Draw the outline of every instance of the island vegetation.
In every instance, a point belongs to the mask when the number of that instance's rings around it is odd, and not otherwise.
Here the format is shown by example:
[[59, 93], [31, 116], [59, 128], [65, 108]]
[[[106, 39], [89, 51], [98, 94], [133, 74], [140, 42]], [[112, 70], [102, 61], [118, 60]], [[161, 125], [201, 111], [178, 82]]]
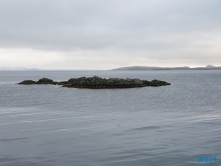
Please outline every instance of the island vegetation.
[[44, 84], [55, 85], [61, 85], [62, 87], [75, 88], [80, 88], [99, 89], [107, 89], [126, 88], [127, 88], [148, 87], [146, 86], [156, 87], [170, 85], [172, 85], [169, 83], [164, 81], [156, 80], [149, 81], [145, 80], [137, 79], [138, 78], [134, 79], [126, 78], [128, 79], [118, 78], [103, 78], [96, 76], [92, 76], [94, 77], [88, 77], [72, 78], [67, 81], [56, 82], [51, 79], [45, 78], [43, 78], [37, 81], [29, 80], [25, 80], [19, 83], [19, 84], [26, 85], [33, 85], [35, 84], [40, 85]]

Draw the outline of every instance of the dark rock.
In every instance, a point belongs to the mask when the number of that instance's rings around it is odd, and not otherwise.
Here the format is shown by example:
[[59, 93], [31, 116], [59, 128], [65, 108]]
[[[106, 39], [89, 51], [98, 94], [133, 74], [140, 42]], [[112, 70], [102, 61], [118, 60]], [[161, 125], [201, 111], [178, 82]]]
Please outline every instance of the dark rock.
[[64, 84], [63, 87], [67, 87], [82, 88], [99, 89], [118, 88], [133, 88], [137, 87], [154, 86], [162, 86], [169, 85], [169, 83], [163, 81], [155, 80], [154, 80], [150, 82], [146, 80], [134, 79], [128, 79], [130, 78], [125, 79], [115, 78], [111, 78], [107, 79], [98, 77], [99, 76], [96, 76], [92, 77], [87, 77], [89, 78], [84, 77], [76, 78], [72, 78], [68, 80], [67, 84]]
[[25, 80], [19, 83], [20, 84], [28, 85], [35, 84], [36, 84], [36, 82], [32, 80]]
[[46, 78], [42, 78], [41, 80], [40, 78], [38, 82], [37, 80], [37, 84], [54, 84], [54, 81], [50, 79]]

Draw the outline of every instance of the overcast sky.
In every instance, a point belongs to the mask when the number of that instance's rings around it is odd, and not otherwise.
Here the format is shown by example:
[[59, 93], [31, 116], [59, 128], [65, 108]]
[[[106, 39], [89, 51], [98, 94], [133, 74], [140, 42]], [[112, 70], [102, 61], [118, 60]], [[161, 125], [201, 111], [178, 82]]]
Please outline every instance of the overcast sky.
[[221, 0], [0, 0], [0, 67], [20, 67], [50, 69], [109, 69], [126, 66], [132, 66], [136, 65], [147, 66], [204, 66], [208, 64], [217, 65], [221, 65]]

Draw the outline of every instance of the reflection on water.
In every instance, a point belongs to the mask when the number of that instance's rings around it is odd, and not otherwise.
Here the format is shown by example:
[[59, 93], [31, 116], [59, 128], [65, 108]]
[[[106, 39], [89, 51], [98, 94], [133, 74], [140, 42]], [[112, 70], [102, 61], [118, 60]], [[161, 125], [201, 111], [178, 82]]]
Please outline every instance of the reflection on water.
[[[199, 165], [197, 156], [216, 156], [219, 160], [211, 165], [221, 165], [221, 116], [220, 107], [221, 89], [220, 85], [221, 80], [221, 71], [157, 71], [135, 72], [117, 72], [87, 71], [81, 72], [61, 71], [47, 72], [40, 71], [36, 72], [0, 72], [0, 165], [13, 166], [67, 166], [71, 165], [80, 166], [90, 165], [99, 166], [158, 166], [162, 165], [167, 166], [175, 165], [186, 166]], [[48, 77], [58, 81], [65, 80], [72, 77], [91, 76], [96, 75], [104, 77], [125, 77], [147, 79], [158, 79], [167, 81], [172, 83], [172, 86], [154, 88], [154, 87], [114, 90], [106, 90], [74, 89], [62, 88], [58, 86], [42, 85], [23, 86], [14, 84], [25, 79], [31, 79], [36, 80], [42, 77]]]

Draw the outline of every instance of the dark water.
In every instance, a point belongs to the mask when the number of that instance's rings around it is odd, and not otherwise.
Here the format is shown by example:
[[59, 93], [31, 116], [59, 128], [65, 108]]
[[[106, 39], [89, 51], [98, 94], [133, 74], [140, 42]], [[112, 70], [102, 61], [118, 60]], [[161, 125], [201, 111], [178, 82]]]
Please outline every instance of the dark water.
[[[203, 165], [198, 162], [197, 156], [216, 156], [219, 160], [215, 163], [204, 164], [217, 166], [221, 164], [221, 71], [148, 71], [144, 72], [78, 71], [40, 71], [36, 72], [0, 72], [0, 165], [9, 166], [182, 166]], [[68, 79], [72, 77], [92, 76], [97, 75], [103, 77], [111, 77], [138, 78], [151, 80], [158, 79], [170, 82], [173, 85], [165, 87], [148, 87], [142, 88], [110, 90], [71, 89], [48, 85], [34, 85], [28, 86], [18, 85], [15, 83], [28, 79], [38, 80], [39, 78], [46, 77], [59, 81]]]

